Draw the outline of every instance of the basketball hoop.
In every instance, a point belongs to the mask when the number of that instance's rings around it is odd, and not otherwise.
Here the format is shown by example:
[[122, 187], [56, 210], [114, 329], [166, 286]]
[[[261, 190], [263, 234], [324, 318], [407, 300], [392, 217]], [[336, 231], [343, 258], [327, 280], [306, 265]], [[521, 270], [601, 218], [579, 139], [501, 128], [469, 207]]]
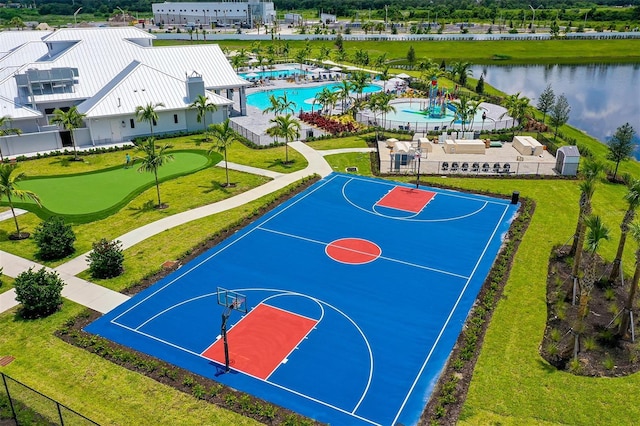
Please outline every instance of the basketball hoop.
[[218, 287], [217, 298], [218, 305], [225, 307], [222, 316], [221, 333], [224, 345], [225, 365], [225, 372], [230, 372], [229, 361], [229, 355], [227, 333], [227, 321], [231, 314], [231, 312], [235, 310], [243, 313], [247, 313], [246, 296], [243, 295], [234, 291]]

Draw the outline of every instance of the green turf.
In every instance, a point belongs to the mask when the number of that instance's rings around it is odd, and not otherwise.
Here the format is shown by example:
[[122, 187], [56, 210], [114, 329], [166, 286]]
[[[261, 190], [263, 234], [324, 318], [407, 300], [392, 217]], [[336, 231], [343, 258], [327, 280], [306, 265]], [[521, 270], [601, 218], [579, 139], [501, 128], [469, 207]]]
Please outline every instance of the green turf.
[[[111, 212], [117, 207], [122, 205], [149, 187], [155, 185], [154, 174], [150, 172], [142, 172], [138, 170], [140, 163], [139, 159], [131, 168], [117, 167], [99, 171], [72, 175], [42, 177], [27, 179], [19, 183], [19, 188], [32, 191], [38, 195], [41, 201], [45, 214], [50, 215], [71, 216], [77, 221], [81, 221], [81, 216], [89, 216], [93, 219], [102, 213]], [[162, 181], [200, 170], [210, 165], [212, 159], [206, 156], [203, 151], [183, 152], [172, 152], [174, 159], [158, 169], [158, 178]], [[35, 210], [36, 205], [32, 200], [25, 203], [16, 203], [30, 210]]]

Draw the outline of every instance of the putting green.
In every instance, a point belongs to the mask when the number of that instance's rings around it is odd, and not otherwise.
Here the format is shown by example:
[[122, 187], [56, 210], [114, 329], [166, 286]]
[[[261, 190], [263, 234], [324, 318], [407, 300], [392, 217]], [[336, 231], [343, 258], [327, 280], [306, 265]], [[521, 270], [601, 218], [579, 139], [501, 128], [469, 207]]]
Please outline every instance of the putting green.
[[[129, 168], [119, 167], [93, 172], [74, 175], [42, 177], [24, 180], [19, 183], [19, 188], [35, 192], [40, 198], [44, 213], [50, 215], [70, 216], [80, 220], [82, 216], [89, 215], [94, 219], [98, 216], [106, 216], [143, 191], [155, 184], [154, 174], [150, 172], [139, 172], [140, 161], [138, 160]], [[193, 151], [178, 151], [172, 153], [174, 160], [167, 163], [158, 169], [158, 179], [163, 181], [200, 170], [210, 165], [213, 160], [203, 152]], [[18, 203], [24, 208], [37, 212], [38, 208], [33, 201]], [[214, 156], [217, 161], [219, 156]]]

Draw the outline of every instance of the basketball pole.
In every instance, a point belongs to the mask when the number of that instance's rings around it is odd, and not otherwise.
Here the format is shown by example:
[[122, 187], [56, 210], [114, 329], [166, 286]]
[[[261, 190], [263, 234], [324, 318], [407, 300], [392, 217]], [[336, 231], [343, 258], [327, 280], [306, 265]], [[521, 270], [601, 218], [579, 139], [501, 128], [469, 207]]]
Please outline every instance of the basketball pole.
[[421, 155], [421, 142], [419, 138], [418, 141], [418, 148], [417, 153], [418, 159], [417, 174], [416, 185], [416, 189], [420, 188], [419, 187], [420, 175]]
[[234, 307], [233, 303], [227, 307], [223, 313], [222, 316], [221, 334], [223, 339], [224, 352], [225, 358], [225, 373], [230, 371], [230, 365], [228, 344], [227, 333], [227, 322], [231, 312]]

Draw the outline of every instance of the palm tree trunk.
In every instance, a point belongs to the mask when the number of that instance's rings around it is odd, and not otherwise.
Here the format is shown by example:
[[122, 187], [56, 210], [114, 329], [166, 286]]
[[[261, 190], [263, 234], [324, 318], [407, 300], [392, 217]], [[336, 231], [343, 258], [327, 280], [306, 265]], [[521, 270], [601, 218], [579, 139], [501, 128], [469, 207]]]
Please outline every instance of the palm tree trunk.
[[8, 196], [10, 207], [15, 224], [17, 232], [17, 235], [20, 236], [20, 231], [19, 226], [12, 202], [11, 203], [11, 198], [12, 197]]
[[636, 267], [633, 279], [629, 289], [629, 293], [623, 309], [622, 318], [618, 331], [618, 335], [623, 338], [628, 336], [628, 332], [630, 327], [630, 313], [633, 308], [633, 304], [637, 287], [640, 280], [640, 251], [636, 251]]
[[578, 218], [578, 222], [576, 226], [576, 229], [573, 236], [573, 240], [571, 248], [569, 252], [569, 255], [574, 255], [576, 252], [579, 245], [580, 230], [582, 227], [584, 214], [581, 210]]
[[157, 169], [154, 169], [155, 180], [157, 193], [158, 201], [158, 207], [160, 208], [162, 205], [160, 197], [159, 185], [157, 173]]
[[285, 150], [286, 156], [285, 154], [286, 160], [284, 161], [288, 164], [289, 163], [288, 154], [288, 142], [289, 142], [288, 138], [285, 138]]
[[583, 222], [580, 229], [578, 233], [578, 248], [575, 253], [573, 266], [572, 271], [572, 276], [574, 280], [578, 279], [578, 283], [579, 287], [582, 287], [578, 278], [582, 257], [584, 241], [586, 229], [586, 224]]
[[224, 154], [225, 164], [226, 182], [227, 187], [228, 187], [230, 183], [229, 180], [228, 166], [227, 155], [227, 151], [225, 147]]
[[74, 160], [76, 160], [76, 162], [79, 158], [77, 153], [77, 149], [74, 136], [73, 133], [73, 129], [70, 130], [70, 135], [72, 142], [72, 143], [74, 150]]
[[620, 272], [621, 257], [622, 257], [626, 239], [627, 231], [623, 231], [621, 235], [619, 244], [615, 259], [612, 264], [612, 267], [609, 279], [610, 282], [614, 282], [618, 276]]

